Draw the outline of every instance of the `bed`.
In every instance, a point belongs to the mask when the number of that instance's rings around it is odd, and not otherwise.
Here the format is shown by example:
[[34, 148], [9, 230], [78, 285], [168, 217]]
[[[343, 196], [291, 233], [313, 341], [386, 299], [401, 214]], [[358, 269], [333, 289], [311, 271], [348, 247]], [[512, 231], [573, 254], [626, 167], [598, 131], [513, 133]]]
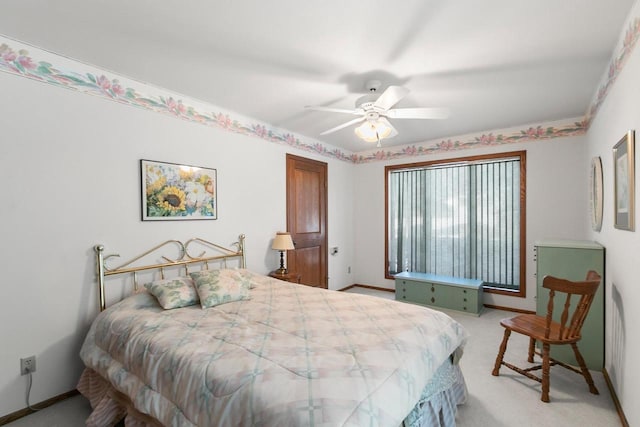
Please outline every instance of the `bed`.
[[[90, 402], [93, 410], [86, 424], [90, 426], [112, 426], [124, 419], [125, 426], [305, 426], [454, 426], [456, 409], [466, 398], [466, 388], [458, 361], [467, 338], [465, 328], [447, 315], [427, 308], [371, 296], [314, 288], [282, 281], [245, 269], [244, 235], [230, 249], [198, 238], [182, 243], [171, 239], [116, 267], [107, 267], [115, 255], [105, 255], [103, 245], [96, 246], [96, 264], [101, 311], [92, 324], [80, 352], [85, 368], [77, 388]], [[111, 276], [131, 277], [133, 292], [120, 301], [106, 304], [105, 284]], [[171, 247], [179, 248], [172, 258], [159, 254]], [[188, 285], [195, 289], [199, 302], [193, 303]]]

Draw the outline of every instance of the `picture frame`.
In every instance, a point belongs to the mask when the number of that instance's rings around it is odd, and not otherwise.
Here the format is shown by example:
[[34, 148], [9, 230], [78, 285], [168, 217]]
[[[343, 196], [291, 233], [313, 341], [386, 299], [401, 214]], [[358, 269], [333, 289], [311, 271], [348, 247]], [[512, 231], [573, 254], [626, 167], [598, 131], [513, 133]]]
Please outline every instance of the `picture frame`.
[[603, 216], [603, 174], [601, 157], [597, 156], [592, 158], [591, 164], [589, 188], [590, 200], [590, 212], [592, 229], [595, 231], [601, 231]]
[[141, 221], [201, 220], [217, 220], [218, 209], [217, 202], [217, 169], [141, 159], [140, 164], [141, 190]]
[[635, 161], [634, 130], [629, 130], [619, 141], [613, 148], [614, 168], [614, 227], [623, 230], [634, 231], [635, 201]]

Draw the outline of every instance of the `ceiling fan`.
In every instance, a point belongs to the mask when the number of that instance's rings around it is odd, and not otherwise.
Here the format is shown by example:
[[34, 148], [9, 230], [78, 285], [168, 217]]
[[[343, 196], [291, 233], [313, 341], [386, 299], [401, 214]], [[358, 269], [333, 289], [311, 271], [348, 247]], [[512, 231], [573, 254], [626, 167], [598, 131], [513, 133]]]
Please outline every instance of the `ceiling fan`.
[[388, 119], [445, 119], [449, 117], [449, 110], [445, 108], [391, 108], [409, 93], [409, 89], [399, 86], [390, 86], [378, 96], [378, 90], [382, 83], [377, 80], [372, 80], [365, 83], [369, 93], [356, 100], [356, 109], [346, 109], [318, 106], [306, 106], [305, 108], [314, 110], [349, 114], [361, 116], [340, 125], [322, 132], [321, 135], [329, 134], [358, 123], [363, 123], [354, 130], [359, 137], [368, 142], [377, 142], [379, 148], [382, 138], [392, 138], [398, 134], [397, 130], [392, 126]]

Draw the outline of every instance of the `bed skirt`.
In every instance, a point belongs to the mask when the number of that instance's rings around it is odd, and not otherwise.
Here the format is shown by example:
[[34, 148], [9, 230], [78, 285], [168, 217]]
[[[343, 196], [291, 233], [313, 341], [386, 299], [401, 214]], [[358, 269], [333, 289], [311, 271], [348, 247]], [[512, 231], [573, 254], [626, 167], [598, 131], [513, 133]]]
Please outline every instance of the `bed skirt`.
[[[402, 427], [455, 427], [455, 417], [458, 405], [462, 404], [466, 401], [467, 393], [466, 385], [458, 364], [453, 364], [448, 361], [438, 369], [433, 379], [422, 393], [421, 398], [412, 411], [403, 422]], [[115, 427], [123, 418], [125, 427], [159, 427], [163, 426], [153, 418], [136, 410], [128, 397], [114, 389], [110, 384], [92, 369], [86, 368], [83, 372], [77, 386], [78, 391], [88, 399], [93, 410], [86, 422], [87, 427]]]
[[422, 393], [421, 398], [409, 415], [403, 421], [403, 427], [452, 427], [456, 425], [455, 418], [457, 411], [457, 406], [466, 402], [467, 396], [467, 389], [466, 384], [458, 363], [452, 363], [449, 358], [436, 372], [434, 376]]
[[86, 427], [115, 427], [123, 418], [125, 427], [145, 427], [150, 426], [157, 427], [162, 426], [155, 419], [136, 410], [128, 397], [114, 389], [111, 384], [92, 369], [85, 368], [81, 376], [77, 386], [77, 390], [88, 399], [92, 408], [92, 413], [86, 421]]

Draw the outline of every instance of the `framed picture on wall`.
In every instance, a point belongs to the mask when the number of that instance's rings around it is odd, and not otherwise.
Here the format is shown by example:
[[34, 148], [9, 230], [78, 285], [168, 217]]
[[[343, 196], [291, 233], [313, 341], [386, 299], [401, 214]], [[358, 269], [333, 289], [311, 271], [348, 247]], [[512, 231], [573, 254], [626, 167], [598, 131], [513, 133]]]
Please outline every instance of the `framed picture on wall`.
[[599, 156], [593, 158], [591, 163], [590, 180], [590, 209], [592, 229], [595, 231], [600, 231], [602, 226], [603, 210], [603, 176], [601, 159]]
[[613, 148], [614, 166], [614, 227], [620, 229], [634, 231], [635, 190], [634, 186], [635, 174], [634, 131], [630, 130]]
[[147, 221], [178, 220], [206, 220], [217, 219], [217, 180], [216, 169], [147, 160], [140, 160], [141, 180], [142, 220]]

